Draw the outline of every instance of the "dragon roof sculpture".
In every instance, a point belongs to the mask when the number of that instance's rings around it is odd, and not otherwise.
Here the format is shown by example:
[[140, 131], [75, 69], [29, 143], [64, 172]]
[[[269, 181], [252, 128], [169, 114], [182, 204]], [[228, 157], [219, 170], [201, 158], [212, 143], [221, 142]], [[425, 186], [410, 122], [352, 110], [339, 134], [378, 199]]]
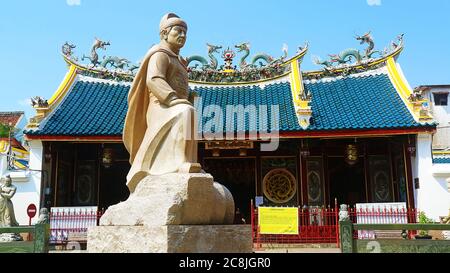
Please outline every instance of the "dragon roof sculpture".
[[[292, 68], [291, 63], [297, 60], [300, 62], [307, 52], [309, 47], [308, 43], [298, 48], [296, 54], [288, 59], [288, 50], [285, 44], [282, 49], [282, 56], [275, 58], [266, 53], [250, 54], [250, 43], [244, 42], [225, 49], [223, 46], [207, 43], [207, 58], [199, 55], [193, 55], [186, 58], [188, 69], [189, 82], [203, 84], [229, 84], [252, 83], [281, 78], [289, 74]], [[320, 70], [310, 71], [302, 71], [303, 78], [307, 80], [328, 77], [343, 76], [377, 68], [384, 65], [385, 61], [390, 57], [396, 57], [403, 49], [403, 34], [399, 35], [396, 41], [392, 43], [382, 51], [375, 49], [375, 44], [370, 31], [363, 35], [354, 37], [362, 44], [367, 44], [366, 48], [362, 51], [352, 48], [344, 50], [338, 54], [329, 54], [329, 59], [323, 61], [318, 57], [313, 56], [313, 62], [324, 67]], [[131, 82], [141, 64], [134, 64], [125, 58], [114, 56], [104, 56], [100, 58], [98, 52], [100, 48], [104, 50], [112, 44], [95, 38], [89, 56], [84, 55], [80, 59], [73, 53], [76, 46], [67, 42], [62, 47], [62, 54], [66, 62], [77, 67], [80, 74], [97, 78]], [[239, 57], [238, 63], [234, 63], [235, 57]]]
[[326, 76], [338, 76], [343, 75], [343, 76], [354, 73], [358, 73], [370, 69], [374, 69], [384, 65], [384, 61], [389, 57], [396, 57], [403, 49], [403, 34], [398, 35], [396, 42], [391, 42], [391, 45], [382, 51], [374, 50], [375, 44], [370, 31], [361, 36], [355, 36], [356, 40], [360, 41], [360, 44], [367, 44], [367, 48], [362, 53], [360, 50], [352, 48], [344, 50], [338, 54], [329, 54], [329, 59], [322, 61], [318, 56], [313, 56], [313, 62], [318, 65], [322, 65], [323, 69], [319, 71], [306, 72], [305, 75], [306, 79], [319, 78]]
[[103, 56], [103, 59], [100, 59], [97, 51], [100, 49], [106, 50], [106, 46], [110, 46], [110, 42], [105, 42], [97, 38], [95, 38], [91, 49], [90, 56], [82, 55], [81, 61], [89, 60], [91, 64], [84, 64], [79, 61], [79, 58], [74, 55], [74, 50], [76, 46], [67, 42], [62, 47], [62, 53], [63, 57], [68, 64], [78, 67], [81, 74], [88, 76], [92, 76], [103, 79], [109, 79], [121, 81], [132, 81], [136, 72], [137, 68], [139, 68], [139, 64], [131, 64], [131, 62], [125, 58], [114, 56]]
[[[275, 58], [265, 53], [260, 53], [253, 56], [249, 62], [247, 60], [250, 54], [250, 43], [246, 42], [233, 46], [237, 49], [237, 53], [229, 47], [222, 52], [221, 56], [223, 60], [223, 64], [219, 65], [219, 62], [214, 54], [220, 54], [219, 50], [224, 47], [207, 44], [207, 49], [209, 60], [201, 56], [197, 55], [187, 57], [189, 79], [191, 82], [200, 83], [211, 83], [215, 84], [228, 83], [243, 83], [254, 82], [272, 79], [287, 75], [290, 71], [289, 63], [293, 60], [302, 58], [306, 53], [308, 49], [308, 43], [303, 47], [299, 47], [299, 50], [293, 58], [287, 59], [288, 54], [286, 44], [283, 48], [283, 57]], [[234, 58], [241, 52], [243, 52], [239, 62], [239, 67], [233, 63]]]

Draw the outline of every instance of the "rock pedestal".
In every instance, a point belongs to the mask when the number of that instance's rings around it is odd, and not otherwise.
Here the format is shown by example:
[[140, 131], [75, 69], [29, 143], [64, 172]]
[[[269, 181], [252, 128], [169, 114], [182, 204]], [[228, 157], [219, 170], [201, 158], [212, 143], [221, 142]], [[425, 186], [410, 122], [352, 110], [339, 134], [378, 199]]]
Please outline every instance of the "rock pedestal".
[[88, 251], [91, 253], [247, 253], [252, 252], [252, 238], [250, 225], [170, 225], [166, 226], [155, 227], [139, 226], [100, 226], [89, 229], [88, 238]]
[[188, 174], [175, 173], [159, 176], [147, 176], [138, 184], [135, 190], [126, 201], [110, 207], [101, 218], [99, 227], [89, 228], [88, 237], [88, 252], [159, 252], [182, 253], [215, 252], [223, 253], [242, 252], [252, 252], [251, 227], [243, 225], [232, 225], [234, 218], [234, 203], [231, 193], [222, 185], [213, 181], [213, 177], [209, 174], [200, 173]]

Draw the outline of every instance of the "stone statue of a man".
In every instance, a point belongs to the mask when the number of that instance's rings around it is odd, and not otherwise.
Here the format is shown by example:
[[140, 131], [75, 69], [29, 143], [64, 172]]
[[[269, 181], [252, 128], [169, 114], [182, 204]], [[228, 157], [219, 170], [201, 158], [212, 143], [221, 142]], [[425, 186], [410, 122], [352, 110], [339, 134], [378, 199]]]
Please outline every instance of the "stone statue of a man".
[[160, 43], [152, 47], [145, 57], [131, 87], [128, 98], [129, 107], [125, 122], [123, 141], [130, 154], [130, 161], [132, 165], [127, 177], [127, 185], [130, 190], [130, 197], [125, 201], [109, 207], [100, 220], [101, 226], [139, 226], [156, 227], [194, 225], [217, 225], [232, 224], [234, 217], [234, 200], [232, 194], [226, 187], [215, 181], [212, 175], [201, 171], [201, 166], [197, 162], [197, 151], [195, 117], [195, 110], [189, 99], [189, 89], [186, 65], [179, 53], [186, 40], [187, 24], [175, 14], [170, 13], [163, 16], [160, 25]]
[[0, 227], [10, 227], [19, 225], [15, 217], [13, 204], [11, 198], [15, 195], [16, 191], [16, 187], [12, 183], [12, 178], [8, 175], [1, 180], [5, 181], [0, 184]]
[[163, 16], [160, 23], [160, 43], [152, 47], [145, 56], [131, 87], [128, 97], [129, 106], [125, 122], [123, 137], [124, 144], [130, 154], [131, 168], [127, 177], [127, 185], [132, 193], [139, 181], [148, 175], [161, 175], [178, 172], [200, 172], [201, 168], [197, 161], [197, 150], [194, 108], [192, 104], [188, 99], [189, 95], [188, 79], [186, 63], [179, 54], [186, 41], [187, 24], [175, 14], [170, 13]]

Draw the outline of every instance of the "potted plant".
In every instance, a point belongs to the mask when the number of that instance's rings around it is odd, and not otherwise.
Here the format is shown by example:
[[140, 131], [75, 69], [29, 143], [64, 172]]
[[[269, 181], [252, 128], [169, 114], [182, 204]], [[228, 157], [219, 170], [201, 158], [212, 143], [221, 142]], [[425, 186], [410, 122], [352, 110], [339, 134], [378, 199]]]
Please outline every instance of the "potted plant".
[[[426, 216], [425, 211], [424, 213], [423, 211], [419, 213], [419, 223], [421, 224], [425, 224], [434, 223], [434, 221]], [[432, 235], [431, 237], [428, 233], [428, 230], [419, 230], [419, 234], [415, 235], [415, 238], [418, 239], [432, 239]]]

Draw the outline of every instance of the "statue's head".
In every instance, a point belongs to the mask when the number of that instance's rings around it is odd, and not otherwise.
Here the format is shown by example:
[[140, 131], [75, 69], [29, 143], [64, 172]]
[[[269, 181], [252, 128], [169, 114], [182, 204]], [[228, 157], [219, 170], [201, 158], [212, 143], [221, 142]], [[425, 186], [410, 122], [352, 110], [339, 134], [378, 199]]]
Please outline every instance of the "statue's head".
[[168, 43], [171, 47], [179, 50], [183, 47], [186, 41], [187, 28], [187, 24], [180, 17], [173, 13], [168, 13], [161, 18], [160, 25], [160, 38]]
[[6, 186], [10, 186], [12, 182], [12, 177], [11, 179], [10, 175], [6, 175], [8, 176], [5, 176], [5, 184]]

